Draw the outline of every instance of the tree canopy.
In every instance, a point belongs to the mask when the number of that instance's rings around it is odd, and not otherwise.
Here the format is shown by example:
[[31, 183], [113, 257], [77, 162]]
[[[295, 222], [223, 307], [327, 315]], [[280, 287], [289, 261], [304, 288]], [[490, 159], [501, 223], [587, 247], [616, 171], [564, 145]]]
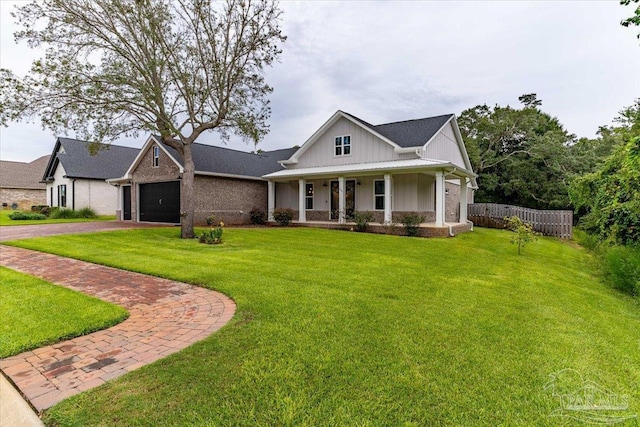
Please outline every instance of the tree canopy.
[[586, 213], [582, 219], [582, 225], [589, 232], [597, 235], [603, 240], [609, 240], [626, 245], [631, 244], [640, 244], [640, 98], [634, 105], [623, 110], [616, 121], [618, 126], [601, 129], [606, 138], [621, 142], [616, 145], [613, 154], [600, 164], [596, 171], [577, 178], [571, 186], [571, 198], [576, 208]]
[[506, 203], [534, 208], [565, 208], [569, 207], [568, 187], [573, 165], [572, 159], [567, 155], [569, 147], [575, 143], [575, 136], [567, 132], [558, 120], [540, 110], [541, 101], [533, 93], [519, 97], [525, 107], [519, 109], [510, 107], [479, 105], [461, 112], [459, 124], [474, 170], [478, 175], [479, 189], [476, 194], [476, 201]]
[[256, 143], [267, 133], [270, 113], [268, 97], [272, 90], [264, 78], [264, 70], [279, 58], [280, 45], [285, 39], [279, 25], [281, 13], [275, 2], [266, 0], [229, 0], [222, 2], [202, 0], [45, 0], [32, 2], [19, 8], [12, 14], [23, 29], [15, 34], [17, 41], [26, 41], [30, 47], [46, 47], [45, 56], [34, 62], [28, 75], [21, 77], [6, 69], [0, 70], [0, 124], [39, 116], [42, 125], [59, 134], [73, 129], [79, 137], [96, 142], [110, 142], [122, 136], [136, 136], [140, 131], [159, 134], [163, 143], [176, 149], [182, 157], [184, 169], [181, 187], [182, 237], [193, 237], [193, 203], [194, 165], [190, 147], [205, 131], [217, 130], [223, 139], [235, 134]]

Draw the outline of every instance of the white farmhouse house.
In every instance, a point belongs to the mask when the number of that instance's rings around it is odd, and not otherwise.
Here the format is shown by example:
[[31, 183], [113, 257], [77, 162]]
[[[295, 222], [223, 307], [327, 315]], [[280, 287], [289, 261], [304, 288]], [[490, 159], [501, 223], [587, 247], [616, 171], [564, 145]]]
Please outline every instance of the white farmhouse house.
[[47, 203], [53, 207], [60, 207], [72, 209], [90, 208], [100, 215], [115, 215], [118, 204], [118, 188], [106, 182], [106, 179], [122, 176], [138, 154], [139, 149], [113, 145], [102, 145], [95, 155], [91, 154], [88, 142], [61, 137], [57, 140], [43, 177], [46, 187]]
[[338, 111], [288, 159], [280, 162], [286, 168], [263, 176], [268, 182], [268, 212], [271, 219], [276, 208], [289, 208], [295, 210], [297, 222], [324, 221], [348, 222], [355, 211], [371, 211], [375, 221], [381, 223], [397, 223], [401, 215], [412, 212], [424, 215], [431, 226], [444, 228], [453, 223], [462, 226], [467, 224], [467, 203], [473, 201], [473, 190], [478, 187], [454, 114], [376, 125], [372, 125], [346, 112]]

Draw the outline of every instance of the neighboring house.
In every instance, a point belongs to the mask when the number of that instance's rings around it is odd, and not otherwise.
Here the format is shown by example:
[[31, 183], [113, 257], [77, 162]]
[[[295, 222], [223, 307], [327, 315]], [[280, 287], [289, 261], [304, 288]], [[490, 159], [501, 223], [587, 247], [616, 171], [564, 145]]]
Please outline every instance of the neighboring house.
[[35, 205], [46, 205], [46, 185], [40, 181], [44, 170], [49, 160], [49, 155], [38, 158], [30, 163], [7, 161], [0, 161], [0, 199], [3, 208], [14, 208], [24, 210], [28, 210]]
[[118, 177], [125, 172], [139, 153], [139, 149], [114, 145], [101, 145], [95, 155], [89, 151], [89, 142], [60, 137], [57, 140], [42, 179], [46, 184], [46, 203], [51, 206], [62, 207], [72, 209], [90, 208], [100, 215], [113, 215], [116, 211], [118, 204], [118, 189], [105, 180]]
[[345, 224], [353, 215], [354, 211], [370, 211], [374, 213], [374, 221], [381, 223], [397, 223], [400, 216], [406, 213], [416, 212], [426, 216], [426, 222], [436, 227], [444, 227], [451, 223], [467, 224], [467, 202], [473, 201], [473, 190], [477, 188], [474, 175], [454, 114], [378, 125], [372, 125], [348, 113], [339, 110], [289, 158], [280, 163], [287, 168], [263, 176], [268, 182], [268, 211], [270, 220], [276, 208], [292, 208], [299, 222], [314, 221], [334, 221]]
[[[197, 143], [193, 143], [192, 150], [195, 167], [195, 207], [194, 220], [196, 224], [204, 224], [207, 217], [213, 215], [229, 224], [250, 223], [249, 212], [254, 208], [267, 209], [267, 182], [261, 176], [283, 168], [278, 162], [289, 158], [296, 149], [283, 149], [256, 154]], [[111, 184], [116, 184], [120, 187], [117, 214], [118, 219], [149, 222], [180, 223], [180, 181], [183, 171], [183, 165], [181, 157], [177, 151], [161, 143], [157, 137], [150, 136], [126, 172], [116, 179], [109, 180]]]

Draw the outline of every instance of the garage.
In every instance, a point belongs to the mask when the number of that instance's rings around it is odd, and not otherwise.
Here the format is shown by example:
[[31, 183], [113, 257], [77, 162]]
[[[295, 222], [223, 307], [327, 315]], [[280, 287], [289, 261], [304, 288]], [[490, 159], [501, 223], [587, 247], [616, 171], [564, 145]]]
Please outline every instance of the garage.
[[140, 221], [147, 222], [180, 223], [180, 181], [171, 181], [169, 182], [164, 182], [141, 184], [139, 186], [139, 191]]

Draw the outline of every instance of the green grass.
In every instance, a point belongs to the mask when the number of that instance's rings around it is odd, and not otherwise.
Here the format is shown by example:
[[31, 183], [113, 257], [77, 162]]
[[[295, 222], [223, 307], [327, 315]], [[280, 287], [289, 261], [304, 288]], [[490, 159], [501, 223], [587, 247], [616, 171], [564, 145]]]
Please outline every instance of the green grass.
[[66, 339], [82, 335], [114, 325], [125, 319], [129, 315], [125, 309], [45, 281], [1, 267], [0, 268], [0, 320], [0, 358], [5, 357]]
[[46, 423], [65, 425], [130, 425], [291, 426], [341, 425], [374, 426], [474, 425], [493, 426], [558, 425], [563, 420], [549, 416], [560, 404], [544, 387], [551, 373], [572, 367], [586, 378], [629, 398], [629, 412], [640, 414], [640, 308], [636, 301], [597, 282], [590, 255], [576, 246], [544, 237], [526, 247], [521, 257], [506, 231], [481, 229], [450, 239], [423, 239], [312, 229], [264, 229], [225, 229], [223, 245], [203, 245], [178, 239], [176, 229], [146, 229], [32, 239], [13, 244], [192, 283], [222, 291], [238, 302], [237, 315], [227, 327], [183, 351], [88, 392], [63, 401], [45, 413]]
[[116, 219], [115, 215], [107, 215], [99, 216], [96, 218], [60, 218], [56, 219], [34, 220], [10, 220], [9, 215], [16, 211], [10, 210], [0, 210], [0, 226], [30, 225], [51, 224], [65, 223], [82, 222], [105, 221], [114, 220]]

